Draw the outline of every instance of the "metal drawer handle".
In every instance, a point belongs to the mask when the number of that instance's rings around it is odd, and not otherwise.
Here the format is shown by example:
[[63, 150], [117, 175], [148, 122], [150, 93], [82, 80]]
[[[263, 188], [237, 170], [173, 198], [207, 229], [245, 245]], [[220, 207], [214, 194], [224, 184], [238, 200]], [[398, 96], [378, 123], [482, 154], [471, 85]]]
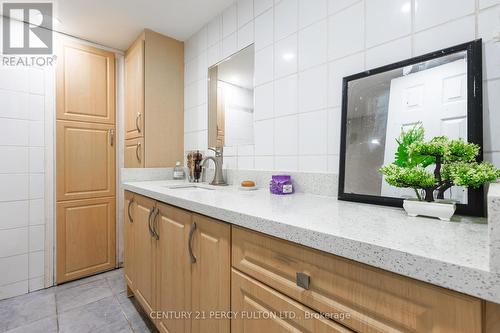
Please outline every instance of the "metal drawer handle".
[[190, 233], [189, 231], [188, 249], [189, 254], [191, 259], [191, 263], [196, 263], [197, 259], [194, 255], [193, 253], [192, 246], [192, 242], [194, 233], [197, 227], [196, 223], [194, 222], [191, 226]]
[[135, 222], [134, 221], [131, 215], [130, 208], [131, 210], [131, 206], [134, 202], [134, 199], [131, 199], [129, 202], [127, 211], [129, 219], [130, 224], [131, 223]]
[[113, 146], [114, 144], [114, 137], [115, 133], [113, 129], [111, 129], [109, 130], [110, 146]]
[[138, 112], [136, 118], [136, 128], [139, 134], [140, 132], [141, 134], [141, 129], [139, 124], [139, 120], [142, 115], [140, 112]]
[[157, 218], [159, 214], [159, 208], [155, 208], [155, 214], [153, 216], [151, 226], [152, 224], [152, 230], [157, 241], [158, 239], [159, 241], [159, 234], [156, 229], [156, 224]]
[[307, 290], [310, 288], [310, 276], [306, 274], [301, 272], [297, 272], [296, 275], [296, 284], [297, 286]]
[[149, 213], [148, 222], [148, 226], [149, 232], [152, 238], [153, 236], [154, 238], [154, 234], [152, 230], [151, 223], [151, 219], [152, 215], [155, 210], [155, 207], [151, 208], [151, 209]]
[[138, 161], [141, 162], [142, 162], [141, 159], [139, 152], [139, 151], [141, 147], [141, 142], [138, 142], [136, 148], [136, 156]]

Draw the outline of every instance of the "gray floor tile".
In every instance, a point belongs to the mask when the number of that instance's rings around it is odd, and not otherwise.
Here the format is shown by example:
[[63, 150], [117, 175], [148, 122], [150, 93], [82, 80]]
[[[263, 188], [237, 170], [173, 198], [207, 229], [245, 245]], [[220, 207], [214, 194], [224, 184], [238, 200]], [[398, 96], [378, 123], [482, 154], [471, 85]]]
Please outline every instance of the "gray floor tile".
[[36, 292], [5, 300], [0, 301], [0, 332], [4, 332], [19, 327], [24, 326], [44, 318], [56, 315], [56, 304], [53, 289], [47, 289]]
[[157, 332], [153, 325], [147, 318], [147, 314], [142, 311], [134, 297], [128, 298], [125, 291], [121, 293], [119, 295], [118, 293], [117, 298], [127, 319], [130, 323], [134, 332]]
[[50, 317], [42, 319], [27, 325], [16, 328], [12, 330], [7, 331], [6, 333], [57, 333], [58, 331], [57, 317], [53, 316], [55, 317]]
[[126, 283], [123, 274], [123, 272], [119, 272], [122, 274], [118, 274], [107, 277], [106, 279], [114, 295], [117, 295], [125, 291], [126, 291]]
[[96, 301], [97, 301], [107, 297], [112, 296], [111, 290], [106, 280], [102, 279], [96, 281], [74, 287], [69, 289], [61, 290], [56, 290], [56, 301], [58, 314]]
[[114, 297], [108, 297], [98, 301], [79, 307], [58, 315], [59, 325], [59, 332], [64, 333], [128, 333], [133, 332], [117, 301]]

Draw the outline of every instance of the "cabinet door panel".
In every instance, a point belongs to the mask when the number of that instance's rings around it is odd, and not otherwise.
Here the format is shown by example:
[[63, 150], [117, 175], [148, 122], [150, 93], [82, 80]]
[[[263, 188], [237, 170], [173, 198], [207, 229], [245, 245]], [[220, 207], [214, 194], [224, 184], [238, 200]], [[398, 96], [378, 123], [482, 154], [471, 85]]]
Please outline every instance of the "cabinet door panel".
[[111, 196], [115, 196], [115, 145], [114, 126], [109, 125], [64, 121], [58, 120], [56, 125], [57, 133], [57, 200], [60, 201]]
[[100, 198], [57, 203], [57, 246], [58, 250], [57, 263], [57, 282], [60, 283], [115, 267], [115, 198]]
[[231, 286], [232, 310], [237, 315], [231, 324], [231, 331], [234, 333], [253, 332], [260, 333], [268, 332], [283, 333], [289, 332], [334, 333], [346, 333], [353, 332], [324, 317], [320, 316], [315, 312], [257, 281], [233, 269]]
[[[157, 285], [158, 305], [158, 311], [175, 311], [177, 315], [191, 310], [191, 264], [188, 252], [188, 247], [189, 229], [191, 225], [192, 213], [174, 207], [169, 205], [158, 203], [160, 214], [156, 224], [159, 236], [158, 254], [157, 267], [159, 271], [159, 280]], [[174, 318], [164, 318], [159, 322], [158, 326], [161, 332], [189, 332], [191, 328], [190, 319], [178, 319]]]
[[125, 56], [125, 139], [130, 139], [144, 136], [144, 59], [144, 41], [143, 37], [138, 39], [134, 45], [128, 50]]
[[141, 196], [135, 196], [136, 203], [134, 217], [135, 217], [134, 226], [134, 240], [135, 248], [133, 260], [136, 268], [135, 273], [135, 285], [134, 294], [139, 302], [145, 310], [147, 314], [151, 313], [155, 308], [155, 286], [156, 280], [155, 276], [156, 272], [155, 262], [156, 246], [156, 241], [151, 235], [149, 231], [149, 219], [151, 211], [155, 205], [155, 201]]
[[141, 168], [145, 166], [144, 155], [144, 139], [142, 138], [133, 139], [125, 140], [124, 165], [125, 168]]
[[63, 42], [58, 51], [58, 59], [57, 74], [58, 78], [57, 99], [57, 119], [110, 124], [115, 124], [115, 57], [113, 53], [85, 45]]
[[[192, 311], [208, 314], [214, 311], [226, 312], [230, 310], [230, 236], [231, 232], [229, 224], [195, 214], [192, 221], [196, 224], [196, 230], [192, 242], [193, 251], [197, 261], [192, 266]], [[193, 320], [192, 325], [192, 332], [230, 332], [230, 321], [227, 319], [212, 319]]]
[[134, 232], [136, 220], [134, 216], [137, 206], [134, 196], [131, 192], [125, 191], [124, 218], [124, 277], [127, 284], [130, 289], [134, 291], [135, 275], [136, 266], [135, 259], [136, 259], [134, 254], [135, 252]]

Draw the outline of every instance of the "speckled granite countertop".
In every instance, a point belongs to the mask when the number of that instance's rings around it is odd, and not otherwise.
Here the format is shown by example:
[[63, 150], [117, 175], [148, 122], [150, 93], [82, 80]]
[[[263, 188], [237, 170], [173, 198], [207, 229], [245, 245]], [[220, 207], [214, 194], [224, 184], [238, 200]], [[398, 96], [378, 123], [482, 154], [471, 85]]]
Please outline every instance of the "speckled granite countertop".
[[180, 183], [175, 181], [142, 181], [123, 183], [124, 189], [176, 206], [230, 223], [383, 269], [491, 301], [500, 303], [500, 273], [490, 268], [490, 231], [486, 219], [477, 219], [456, 216], [452, 222], [445, 222], [433, 219], [407, 217], [402, 209], [339, 201], [334, 197], [330, 197], [299, 193], [288, 196], [274, 196], [264, 189], [253, 191], [243, 191], [235, 187], [218, 188], [214, 190], [170, 189], [169, 186]]

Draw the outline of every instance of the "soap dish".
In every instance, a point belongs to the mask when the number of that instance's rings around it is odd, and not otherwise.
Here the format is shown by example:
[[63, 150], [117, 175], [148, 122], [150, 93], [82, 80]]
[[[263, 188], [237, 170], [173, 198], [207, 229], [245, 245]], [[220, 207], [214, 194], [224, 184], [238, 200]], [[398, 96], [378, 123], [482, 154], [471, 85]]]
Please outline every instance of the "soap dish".
[[247, 187], [239, 186], [238, 188], [243, 191], [248, 191], [257, 190], [258, 188], [257, 186]]

